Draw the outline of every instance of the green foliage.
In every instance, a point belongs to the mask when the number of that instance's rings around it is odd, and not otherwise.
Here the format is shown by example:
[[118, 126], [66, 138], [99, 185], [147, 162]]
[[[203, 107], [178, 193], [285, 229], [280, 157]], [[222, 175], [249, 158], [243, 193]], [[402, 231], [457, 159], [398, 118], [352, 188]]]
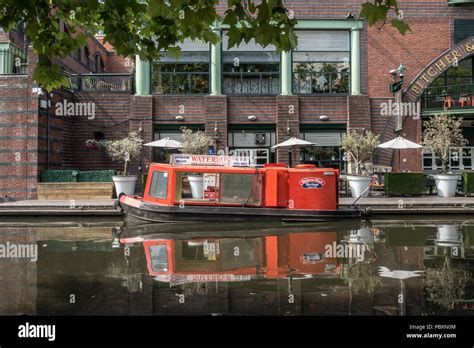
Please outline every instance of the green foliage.
[[352, 130], [345, 135], [341, 143], [341, 148], [348, 154], [355, 165], [355, 174], [359, 174], [361, 171], [361, 167], [363, 162], [370, 159], [373, 152], [379, 143], [379, 135], [376, 135], [370, 131], [362, 133]]
[[470, 194], [474, 193], [474, 172], [463, 172], [462, 175], [462, 192], [465, 194]]
[[344, 274], [344, 280], [346, 284], [348, 284], [351, 290], [354, 294], [358, 294], [361, 292], [367, 292], [367, 294], [372, 294], [376, 287], [383, 285], [379, 276], [378, 276], [376, 267], [373, 264], [364, 262], [358, 262], [348, 266], [348, 268]]
[[449, 159], [449, 147], [461, 147], [468, 143], [462, 134], [461, 126], [462, 124], [462, 118], [451, 117], [448, 112], [436, 115], [423, 123], [424, 129], [422, 138], [423, 138], [422, 144], [436, 154], [441, 160], [443, 173], [447, 171], [447, 166]]
[[116, 174], [116, 170], [97, 170], [95, 171], [80, 171], [78, 175], [78, 182], [111, 182], [113, 181], [112, 177]]
[[128, 175], [128, 168], [129, 164], [132, 159], [137, 159], [141, 153], [142, 145], [143, 141], [137, 131], [130, 133], [126, 138], [118, 140], [109, 141], [105, 141], [102, 143], [107, 153], [112, 160], [124, 163], [124, 168], [123, 175]]
[[40, 178], [41, 182], [47, 183], [48, 182], [78, 182], [77, 178], [79, 173], [77, 170], [43, 170], [41, 173]]
[[398, 5], [397, 0], [374, 0], [371, 2], [367, 2], [362, 5], [362, 9], [360, 14], [361, 18], [365, 18], [370, 26], [372, 26], [378, 23], [382, 23], [382, 28], [385, 24], [389, 13], [392, 12], [398, 17], [390, 20], [391, 25], [395, 28], [404, 36], [409, 30], [411, 33], [411, 29], [406, 21], [403, 20], [403, 12], [399, 9]]
[[388, 195], [420, 195], [424, 193], [425, 189], [425, 184], [424, 177], [423, 173], [384, 173], [384, 181], [385, 193]]
[[[223, 15], [217, 13], [218, 0], [106, 0], [102, 2], [96, 0], [2, 0], [3, 9], [0, 13], [0, 26], [5, 30], [13, 29], [21, 20], [25, 25], [25, 30], [39, 59], [32, 77], [48, 91], [63, 85], [67, 85], [67, 79], [61, 75], [60, 68], [56, 63], [57, 58], [63, 58], [86, 44], [87, 35], [93, 35], [101, 30], [105, 33], [105, 40], [111, 44], [118, 54], [127, 57], [139, 55], [142, 60], [153, 61], [160, 57], [160, 52], [165, 51], [177, 58], [180, 53], [180, 44], [187, 38], [206, 42], [217, 43], [220, 37], [211, 29], [214, 24], [220, 22], [229, 25], [228, 35], [230, 47], [237, 46], [242, 42], [248, 42], [253, 39], [262, 46], [275, 45], [278, 51], [287, 51], [296, 46], [297, 38], [293, 31], [296, 21], [283, 5], [283, 0], [227, 0], [227, 6]], [[362, 7], [361, 17], [366, 18], [371, 25], [386, 19], [387, 13], [391, 12], [400, 15], [396, 0], [373, 0], [374, 3], [365, 3]], [[391, 22], [403, 35], [410, 28], [403, 20], [396, 19]], [[61, 23], [65, 23], [67, 31], [60, 30]]]

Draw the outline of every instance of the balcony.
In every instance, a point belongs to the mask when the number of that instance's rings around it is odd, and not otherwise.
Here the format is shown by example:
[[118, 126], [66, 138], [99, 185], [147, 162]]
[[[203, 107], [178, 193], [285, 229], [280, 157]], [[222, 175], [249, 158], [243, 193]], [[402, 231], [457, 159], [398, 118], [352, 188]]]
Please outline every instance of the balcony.
[[26, 55], [22, 50], [16, 47], [12, 46], [4, 49], [0, 49], [0, 75], [12, 75], [27, 74], [27, 70]]
[[87, 74], [83, 75], [73, 74], [65, 74], [69, 79], [69, 87], [72, 91], [93, 92], [114, 92], [131, 93], [133, 85], [133, 75], [129, 74]]
[[452, 85], [427, 88], [424, 92], [421, 99], [421, 104], [424, 115], [432, 114], [446, 109], [455, 114], [466, 113], [474, 113], [474, 84], [468, 84], [466, 85]]

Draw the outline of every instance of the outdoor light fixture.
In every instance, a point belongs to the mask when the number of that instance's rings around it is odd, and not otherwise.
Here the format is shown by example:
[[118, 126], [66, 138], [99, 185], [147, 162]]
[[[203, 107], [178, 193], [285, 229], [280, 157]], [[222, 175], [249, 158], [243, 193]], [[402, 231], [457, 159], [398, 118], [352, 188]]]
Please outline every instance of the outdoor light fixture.
[[354, 14], [351, 12], [349, 12], [346, 17], [346, 19], [354, 19]]
[[328, 121], [329, 119], [330, 118], [326, 115], [321, 115], [320, 117], [319, 115], [319, 120], [322, 121]]
[[251, 116], [248, 116], [248, 120], [251, 121], [256, 121], [257, 120], [257, 116], [253, 115], [249, 115]]
[[44, 95], [44, 93], [41, 87], [34, 87], [33, 89], [32, 87], [32, 92], [38, 94], [36, 95], [40, 96]]
[[184, 120], [184, 116], [180, 115], [176, 115], [178, 116], [175, 116], [175, 120], [178, 121], [183, 121]]
[[406, 71], [406, 67], [401, 63], [397, 69], [398, 76], [399, 76], [402, 80]]
[[290, 132], [290, 128], [289, 121], [287, 121], [287, 133], [289, 136]]
[[214, 132], [218, 133], [217, 132], [218, 128], [217, 127], [217, 122], [215, 122]]

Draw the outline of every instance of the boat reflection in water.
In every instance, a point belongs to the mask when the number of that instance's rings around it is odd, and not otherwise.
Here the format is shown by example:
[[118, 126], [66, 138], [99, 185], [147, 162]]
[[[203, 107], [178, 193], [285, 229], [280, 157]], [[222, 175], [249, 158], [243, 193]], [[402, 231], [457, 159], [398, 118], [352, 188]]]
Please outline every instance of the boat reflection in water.
[[0, 281], [10, 286], [0, 288], [0, 314], [63, 315], [400, 315], [474, 314], [474, 285], [472, 280], [474, 252], [474, 225], [467, 220], [457, 223], [449, 222], [381, 221], [347, 223], [287, 224], [155, 224], [132, 225], [110, 224], [79, 224], [68, 226], [50, 223], [44, 226], [0, 226], [0, 242], [35, 243], [38, 247], [38, 258], [36, 262], [29, 260], [0, 260]]

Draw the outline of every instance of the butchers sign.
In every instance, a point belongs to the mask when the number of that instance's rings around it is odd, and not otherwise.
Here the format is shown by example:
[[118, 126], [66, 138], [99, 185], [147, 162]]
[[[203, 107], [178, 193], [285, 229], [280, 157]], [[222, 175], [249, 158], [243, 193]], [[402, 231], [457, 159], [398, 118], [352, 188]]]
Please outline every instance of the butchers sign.
[[214, 166], [220, 166], [243, 167], [248, 167], [253, 166], [249, 157], [237, 156], [221, 156], [201, 155], [179, 154], [172, 154], [170, 160], [170, 164], [175, 165], [191, 165]]

